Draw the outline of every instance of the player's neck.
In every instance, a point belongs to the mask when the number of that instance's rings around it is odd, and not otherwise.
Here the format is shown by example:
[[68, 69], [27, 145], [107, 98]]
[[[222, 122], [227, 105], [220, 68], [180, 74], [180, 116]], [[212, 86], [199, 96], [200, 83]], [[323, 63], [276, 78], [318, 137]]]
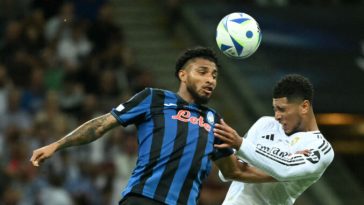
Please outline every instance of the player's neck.
[[184, 100], [189, 103], [195, 103], [195, 99], [192, 96], [188, 91], [186, 88], [184, 88], [181, 86], [178, 91], [177, 94]]
[[305, 125], [306, 123], [305, 131], [317, 131], [319, 130], [316, 120], [315, 116], [313, 112], [313, 111], [309, 113], [307, 117], [306, 121]]

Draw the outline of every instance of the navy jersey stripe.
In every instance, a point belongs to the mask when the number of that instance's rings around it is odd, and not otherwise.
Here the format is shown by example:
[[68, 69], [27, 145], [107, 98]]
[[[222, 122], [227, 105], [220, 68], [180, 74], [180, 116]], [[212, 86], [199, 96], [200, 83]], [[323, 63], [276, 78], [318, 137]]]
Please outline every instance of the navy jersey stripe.
[[[177, 135], [174, 144], [172, 153], [167, 163], [167, 165], [162, 175], [163, 182], [161, 180], [156, 190], [156, 193], [158, 193], [158, 198], [163, 201], [165, 201], [168, 193], [170, 189], [171, 184], [175, 176], [178, 166], [183, 154], [184, 148], [186, 144], [188, 133], [188, 123], [183, 122], [181, 121], [177, 121]], [[183, 107], [184, 102], [183, 102], [179, 100], [177, 102], [177, 106], [179, 107]]]
[[150, 110], [154, 126], [153, 129], [152, 144], [151, 142], [150, 153], [149, 162], [145, 169], [145, 170], [139, 181], [138, 185], [132, 188], [132, 192], [137, 193], [142, 193], [144, 188], [144, 184], [145, 184], [149, 177], [151, 177], [153, 173], [153, 169], [157, 163], [159, 158], [163, 140], [164, 132], [164, 122], [163, 107], [159, 105], [164, 104], [164, 93], [158, 90], [154, 90], [152, 94], [152, 101]]
[[[203, 128], [200, 127], [199, 130], [198, 141], [197, 146], [194, 151], [194, 155], [192, 161], [192, 165], [184, 182], [178, 198], [178, 204], [192, 204], [190, 203], [186, 203], [189, 202], [189, 197], [191, 193], [191, 189], [195, 180], [198, 178], [198, 174], [201, 167], [202, 160], [204, 153], [205, 155], [205, 150], [208, 138], [207, 131]], [[192, 200], [197, 200], [197, 196], [192, 196]], [[195, 201], [192, 202], [195, 203]]]
[[153, 176], [148, 179], [145, 185], [144, 189], [143, 194], [148, 194], [154, 197], [158, 197], [158, 193], [155, 193], [156, 190], [166, 166], [167, 162], [172, 154], [174, 143], [177, 133], [177, 120], [171, 120], [171, 116], [176, 115], [176, 111], [174, 107], [176, 107], [177, 100], [174, 94], [169, 92], [165, 92], [164, 107], [164, 119], [165, 127], [168, 128], [164, 133], [162, 145], [162, 148], [160, 152], [160, 157], [157, 164], [153, 169]]

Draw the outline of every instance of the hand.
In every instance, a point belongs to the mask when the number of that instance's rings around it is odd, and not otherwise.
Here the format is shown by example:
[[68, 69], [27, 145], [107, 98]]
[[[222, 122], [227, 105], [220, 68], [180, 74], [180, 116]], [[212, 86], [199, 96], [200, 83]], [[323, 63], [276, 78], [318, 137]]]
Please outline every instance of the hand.
[[243, 141], [243, 138], [239, 136], [237, 132], [222, 120], [221, 119], [221, 124], [217, 123], [216, 125], [215, 123], [214, 136], [222, 140], [224, 142], [221, 144], [216, 144], [215, 147], [218, 148], [233, 148], [237, 150], [239, 149]]
[[305, 150], [301, 150], [296, 152], [295, 154], [302, 154], [306, 156], [309, 156], [311, 152], [310, 150], [306, 149]]
[[30, 160], [34, 166], [38, 167], [44, 160], [52, 156], [57, 149], [57, 145], [53, 143], [53, 144], [48, 145], [40, 148], [33, 151], [33, 154]]

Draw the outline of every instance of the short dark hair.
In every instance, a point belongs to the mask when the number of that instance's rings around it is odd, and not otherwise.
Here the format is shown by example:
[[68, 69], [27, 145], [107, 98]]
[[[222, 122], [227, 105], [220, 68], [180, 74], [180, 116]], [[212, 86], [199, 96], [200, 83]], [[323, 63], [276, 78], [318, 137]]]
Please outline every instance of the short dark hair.
[[184, 68], [185, 64], [190, 60], [196, 58], [201, 58], [206, 59], [212, 62], [214, 62], [217, 67], [220, 67], [218, 60], [213, 50], [209, 48], [198, 46], [200, 47], [190, 48], [192, 49], [187, 49], [177, 60], [175, 68], [175, 75], [179, 80], [179, 76], [178, 74], [180, 70]]
[[313, 95], [314, 91], [313, 86], [309, 80], [305, 77], [301, 75], [297, 74], [289, 74], [280, 79], [275, 86], [273, 90], [273, 98], [278, 98], [287, 97], [288, 102], [292, 101], [297, 100], [308, 100], [312, 105]]

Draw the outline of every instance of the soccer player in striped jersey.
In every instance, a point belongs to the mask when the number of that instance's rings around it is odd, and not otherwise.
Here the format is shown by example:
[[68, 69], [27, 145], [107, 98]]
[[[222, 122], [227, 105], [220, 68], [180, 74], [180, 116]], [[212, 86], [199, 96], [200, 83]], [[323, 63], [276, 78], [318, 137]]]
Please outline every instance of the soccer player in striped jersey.
[[244, 172], [238, 172], [238, 164], [231, 148], [219, 149], [214, 148], [214, 144], [218, 144], [219, 140], [214, 137], [213, 129], [216, 123], [220, 121], [220, 117], [214, 110], [204, 106], [210, 98], [216, 86], [218, 71], [218, 62], [213, 52], [206, 48], [197, 48], [188, 50], [177, 60], [175, 73], [180, 82], [178, 93], [159, 89], [147, 88], [134, 96], [128, 101], [119, 105], [109, 113], [91, 120], [85, 123], [61, 139], [55, 142], [34, 151], [30, 161], [37, 166], [56, 152], [67, 147], [89, 143], [103, 136], [106, 132], [119, 125], [136, 124], [138, 131], [138, 157], [137, 164], [125, 189], [122, 193], [123, 197], [119, 204], [124, 205], [142, 204], [147, 205], [160, 204], [177, 205], [193, 205], [197, 203], [202, 183], [209, 173], [211, 168], [211, 159], [215, 162], [221, 171], [230, 178], [244, 178], [253, 174], [258, 181], [267, 176], [258, 171]]
[[[243, 138], [238, 135], [236, 131], [223, 121], [215, 126], [215, 136], [225, 142], [215, 147], [225, 148], [230, 147], [236, 149], [236, 155], [242, 160], [241, 163], [247, 167], [254, 167], [261, 170], [275, 178], [276, 182], [262, 183], [244, 183], [244, 180], [233, 181], [225, 198], [223, 205], [254, 205], [258, 204], [275, 205], [291, 205], [307, 188], [318, 180], [332, 161], [334, 157], [334, 152], [330, 144], [320, 132], [316, 122], [312, 106], [313, 92], [313, 86], [306, 77], [294, 74], [283, 77], [276, 85], [273, 92], [273, 108], [275, 113], [275, 117], [262, 117], [251, 127]], [[226, 178], [220, 171], [219, 175], [222, 180], [226, 180]]]

